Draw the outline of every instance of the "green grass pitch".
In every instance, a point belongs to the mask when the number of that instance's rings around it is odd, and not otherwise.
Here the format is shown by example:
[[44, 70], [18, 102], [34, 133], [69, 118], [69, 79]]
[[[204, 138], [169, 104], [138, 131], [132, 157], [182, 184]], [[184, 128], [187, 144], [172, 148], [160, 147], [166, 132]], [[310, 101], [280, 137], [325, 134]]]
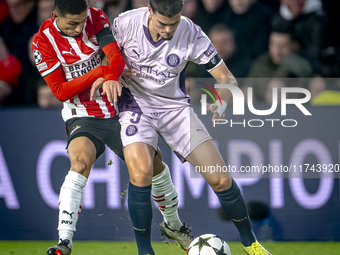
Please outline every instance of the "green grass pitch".
[[[340, 254], [340, 242], [263, 242], [262, 244], [274, 255], [331, 255]], [[137, 255], [137, 250], [135, 242], [117, 242], [79, 241], [75, 241], [72, 255]], [[0, 241], [0, 255], [45, 255], [48, 247], [55, 245], [55, 241]], [[153, 245], [156, 255], [185, 255], [186, 253], [179, 248], [176, 243], [167, 244], [164, 242], [153, 242]], [[228, 242], [232, 252], [232, 255], [243, 255], [245, 254], [242, 249], [241, 244], [236, 242]]]

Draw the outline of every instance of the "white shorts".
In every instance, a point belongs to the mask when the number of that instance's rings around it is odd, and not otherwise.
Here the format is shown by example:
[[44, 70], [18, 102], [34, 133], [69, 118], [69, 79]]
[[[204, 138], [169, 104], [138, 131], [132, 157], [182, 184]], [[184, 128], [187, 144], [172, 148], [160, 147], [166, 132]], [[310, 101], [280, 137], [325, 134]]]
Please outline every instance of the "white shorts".
[[158, 133], [164, 141], [183, 163], [185, 162], [185, 158], [197, 147], [204, 142], [212, 139], [208, 132], [191, 107], [188, 106], [165, 112], [149, 114], [141, 114], [128, 111], [121, 112], [119, 115], [119, 119], [121, 126], [121, 138], [124, 147], [130, 144], [138, 142], [142, 142], [150, 145], [157, 151]]

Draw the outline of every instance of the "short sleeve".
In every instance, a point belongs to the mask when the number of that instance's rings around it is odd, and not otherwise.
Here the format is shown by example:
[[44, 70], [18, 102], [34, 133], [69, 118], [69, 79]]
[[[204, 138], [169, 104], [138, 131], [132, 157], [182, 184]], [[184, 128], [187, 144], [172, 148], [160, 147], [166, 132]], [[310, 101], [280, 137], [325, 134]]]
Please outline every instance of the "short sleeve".
[[189, 56], [189, 61], [191, 61], [197, 64], [205, 64], [209, 62], [212, 57], [214, 57], [217, 52], [215, 48], [206, 34], [202, 31], [200, 27], [192, 23], [190, 25], [193, 33], [192, 34], [190, 51]]
[[148, 10], [147, 7], [136, 9], [124, 12], [124, 13], [119, 14], [119, 16], [113, 20], [112, 29], [113, 36], [115, 37], [116, 41], [121, 48], [125, 48], [125, 45], [132, 40], [132, 38], [136, 35], [133, 33], [137, 30], [135, 29], [140, 29], [140, 25], [142, 21], [141, 18], [143, 15], [142, 13], [146, 12]]
[[36, 66], [38, 70], [42, 77], [44, 77], [56, 70], [61, 64], [55, 53], [53, 49], [43, 37], [36, 35], [35, 34], [32, 40], [32, 50], [34, 55], [35, 63]]
[[124, 46], [126, 42], [131, 35], [132, 31], [131, 27], [133, 26], [130, 22], [127, 16], [122, 14], [120, 15], [114, 19], [112, 27], [112, 32], [119, 46], [124, 48]]
[[113, 20], [112, 31], [114, 37], [119, 46], [122, 46], [123, 44], [123, 34], [120, 28], [119, 23], [119, 17], [118, 17]]

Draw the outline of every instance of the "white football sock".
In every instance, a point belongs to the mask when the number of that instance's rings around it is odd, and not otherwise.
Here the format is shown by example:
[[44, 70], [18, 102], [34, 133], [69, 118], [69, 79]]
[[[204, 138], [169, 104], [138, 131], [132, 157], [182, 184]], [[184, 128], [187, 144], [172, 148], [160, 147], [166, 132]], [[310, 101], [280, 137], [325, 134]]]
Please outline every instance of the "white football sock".
[[179, 218], [177, 208], [178, 210], [178, 195], [176, 190], [172, 182], [170, 173], [169, 169], [167, 165], [165, 165], [165, 169], [161, 173], [156, 176], [152, 178], [152, 197], [154, 201], [156, 201], [165, 221], [172, 230], [179, 230], [183, 224]]
[[76, 231], [76, 224], [82, 207], [82, 203], [83, 189], [86, 186], [87, 178], [80, 174], [73, 171], [69, 171], [61, 188], [59, 199], [59, 221], [58, 226], [59, 234], [59, 238], [63, 240], [66, 239], [70, 240], [70, 244], [68, 245], [72, 250], [72, 242], [73, 232]]

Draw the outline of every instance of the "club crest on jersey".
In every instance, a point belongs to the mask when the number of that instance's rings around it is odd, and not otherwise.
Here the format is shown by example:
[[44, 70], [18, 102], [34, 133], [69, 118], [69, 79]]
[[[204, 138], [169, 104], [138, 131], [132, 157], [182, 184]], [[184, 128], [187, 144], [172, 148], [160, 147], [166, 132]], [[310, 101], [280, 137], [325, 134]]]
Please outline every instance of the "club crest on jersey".
[[94, 37], [90, 38], [90, 42], [96, 45], [98, 45], [98, 41], [96, 36], [92, 36]]
[[171, 67], [175, 67], [179, 65], [180, 60], [179, 56], [178, 56], [175, 54], [171, 54], [167, 56], [166, 60], [167, 64]]
[[138, 130], [136, 126], [134, 125], [129, 125], [126, 129], [126, 135], [128, 136], [132, 136], [136, 134]]
[[38, 50], [34, 50], [33, 53], [34, 53], [35, 63], [36, 65], [41, 63], [42, 59], [42, 55]]

